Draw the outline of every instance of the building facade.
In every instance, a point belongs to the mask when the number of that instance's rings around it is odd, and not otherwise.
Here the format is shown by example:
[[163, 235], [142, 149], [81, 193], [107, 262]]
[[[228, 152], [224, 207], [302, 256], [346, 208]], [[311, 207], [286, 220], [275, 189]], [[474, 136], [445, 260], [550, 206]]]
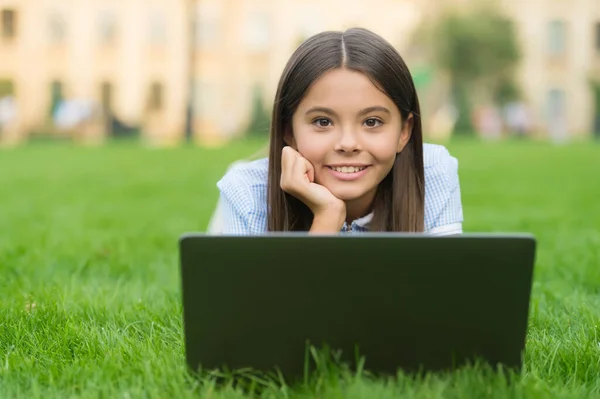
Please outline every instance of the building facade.
[[[163, 145], [176, 144], [187, 138], [205, 144], [218, 143], [244, 133], [250, 121], [255, 95], [259, 93], [268, 113], [280, 74], [287, 60], [301, 40], [319, 31], [360, 26], [371, 29], [385, 37], [404, 55], [410, 67], [419, 74], [420, 60], [410, 52], [411, 37], [427, 16], [441, 9], [435, 5], [461, 3], [457, 0], [375, 0], [353, 4], [340, 0], [0, 0], [0, 96], [4, 101], [0, 107], [0, 142], [18, 142], [34, 132], [73, 135], [82, 140], [100, 142], [107, 135], [138, 129], [147, 143]], [[599, 129], [600, 101], [589, 82], [600, 77], [600, 8], [594, 5], [595, 0], [530, 0], [502, 0], [502, 4], [517, 24], [524, 55], [518, 74], [536, 129], [548, 135], [585, 135]], [[443, 104], [436, 99], [445, 92], [434, 82], [419, 87], [424, 97], [425, 128], [433, 135], [440, 125], [429, 121]]]
[[504, 8], [517, 24], [523, 55], [523, 59], [518, 72], [518, 78], [526, 100], [532, 111], [535, 122], [546, 135], [559, 141], [567, 138], [592, 135], [600, 136], [600, 5], [597, 0], [532, 0], [528, 1], [512, 0], [503, 0]]

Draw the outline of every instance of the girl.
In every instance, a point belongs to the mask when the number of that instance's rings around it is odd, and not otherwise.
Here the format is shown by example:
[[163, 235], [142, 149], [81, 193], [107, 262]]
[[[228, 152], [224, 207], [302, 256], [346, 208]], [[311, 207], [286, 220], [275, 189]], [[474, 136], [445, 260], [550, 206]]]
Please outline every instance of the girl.
[[235, 164], [217, 184], [220, 191], [220, 201], [209, 232], [215, 234], [246, 235], [280, 231], [301, 231], [313, 233], [363, 232], [370, 231], [423, 232], [434, 235], [461, 234], [463, 217], [456, 160], [440, 145], [423, 144], [419, 103], [411, 75], [402, 58], [388, 42], [368, 30], [357, 28], [342, 32], [324, 32], [309, 38], [294, 53], [285, 68], [278, 87], [273, 109], [268, 158]]

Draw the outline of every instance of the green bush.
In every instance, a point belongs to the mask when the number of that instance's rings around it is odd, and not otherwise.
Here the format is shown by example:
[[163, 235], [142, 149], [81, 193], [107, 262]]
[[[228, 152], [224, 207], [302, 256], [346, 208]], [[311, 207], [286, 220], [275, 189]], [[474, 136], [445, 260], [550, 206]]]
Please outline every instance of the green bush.
[[264, 105], [264, 97], [261, 89], [257, 87], [254, 90], [252, 112], [250, 122], [247, 128], [248, 134], [254, 136], [269, 136], [271, 118]]

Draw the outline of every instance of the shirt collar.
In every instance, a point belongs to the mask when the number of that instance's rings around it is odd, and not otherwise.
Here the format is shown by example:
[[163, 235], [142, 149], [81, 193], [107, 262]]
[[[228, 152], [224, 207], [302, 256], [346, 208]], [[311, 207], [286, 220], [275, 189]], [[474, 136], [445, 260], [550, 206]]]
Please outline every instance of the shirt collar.
[[369, 225], [372, 220], [373, 216], [373, 213], [369, 213], [368, 215], [362, 217], [355, 220], [349, 225], [348, 225], [345, 221], [343, 226], [342, 231], [346, 231], [350, 230], [355, 231], [368, 231]]
[[370, 213], [365, 216], [357, 219], [352, 223], [354, 224], [361, 227], [368, 227], [373, 218], [373, 212]]

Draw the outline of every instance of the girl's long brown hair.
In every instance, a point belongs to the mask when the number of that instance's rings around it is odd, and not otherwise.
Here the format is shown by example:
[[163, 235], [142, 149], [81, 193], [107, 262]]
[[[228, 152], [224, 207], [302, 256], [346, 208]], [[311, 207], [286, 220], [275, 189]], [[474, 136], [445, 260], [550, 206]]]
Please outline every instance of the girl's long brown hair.
[[411, 137], [403, 151], [397, 154], [393, 168], [380, 184], [373, 205], [373, 219], [370, 226], [370, 231], [422, 232], [424, 228], [424, 175], [422, 130], [419, 101], [410, 72], [398, 52], [387, 42], [379, 36], [365, 29], [356, 28], [343, 32], [323, 32], [308, 39], [294, 53], [286, 65], [279, 83], [273, 108], [270, 135], [268, 182], [268, 231], [309, 231], [314, 217], [308, 207], [294, 197], [284, 192], [280, 187], [282, 149], [285, 145], [284, 137], [286, 132], [291, 132], [292, 117], [300, 102], [313, 82], [326, 72], [336, 68], [345, 68], [363, 73], [381, 90], [391, 98], [400, 111], [404, 124], [411, 113], [414, 117]]

